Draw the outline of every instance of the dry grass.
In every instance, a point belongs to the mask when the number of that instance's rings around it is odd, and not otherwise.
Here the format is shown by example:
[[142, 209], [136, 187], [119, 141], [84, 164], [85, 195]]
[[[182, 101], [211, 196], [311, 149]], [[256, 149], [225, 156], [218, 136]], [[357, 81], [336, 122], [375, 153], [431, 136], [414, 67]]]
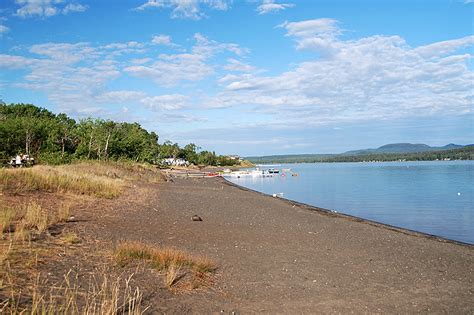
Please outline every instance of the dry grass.
[[80, 243], [81, 241], [79, 237], [78, 237], [76, 233], [72, 232], [66, 232], [61, 238], [61, 240], [63, 243], [71, 245]]
[[139, 289], [131, 286], [131, 276], [127, 278], [113, 277], [105, 269], [96, 273], [88, 278], [70, 272], [65, 275], [63, 283], [49, 283], [49, 276], [44, 277], [36, 276], [38, 266], [51, 257], [57, 255], [57, 248], [46, 248], [42, 245], [35, 242], [19, 243], [10, 240], [9, 244], [5, 242], [0, 243], [0, 314], [101, 314], [143, 314], [147, 309], [143, 307], [142, 294]]
[[61, 166], [77, 172], [92, 174], [96, 176], [129, 181], [133, 181], [137, 180], [149, 182], [159, 182], [161, 178], [160, 172], [154, 166], [147, 164], [143, 164], [128, 162], [120, 162], [88, 161], [82, 161], [80, 162], [65, 166]]
[[206, 257], [199, 257], [197, 258], [196, 258], [192, 267], [195, 272], [204, 273], [211, 273], [216, 271], [216, 266], [214, 262], [208, 258]]
[[28, 191], [37, 190], [62, 193], [66, 192], [89, 195], [98, 197], [113, 198], [118, 196], [121, 192], [125, 181], [132, 181], [137, 180], [149, 182], [159, 182], [161, 178], [160, 172], [154, 167], [150, 165], [124, 162], [110, 162], [88, 161], [68, 165], [54, 166], [39, 165], [32, 168], [8, 169], [0, 169], [0, 191], [11, 191], [17, 193]]
[[71, 216], [70, 211], [72, 204], [69, 202], [63, 202], [59, 207], [56, 214], [56, 221], [59, 222], [66, 222], [70, 217]]
[[[157, 182], [161, 179], [160, 172], [151, 166], [125, 163], [99, 162], [82, 162], [77, 164], [58, 166], [37, 166], [26, 169], [0, 169], [0, 239], [0, 273], [0, 314], [119, 314], [142, 314], [144, 310], [142, 306], [142, 296], [140, 291], [131, 289], [130, 280], [111, 279], [108, 271], [91, 280], [90, 284], [83, 285], [85, 280], [81, 277], [81, 287], [77, 281], [67, 276], [64, 284], [58, 288], [48, 283], [34, 283], [35, 275], [38, 271], [38, 266], [55, 259], [64, 246], [56, 246], [60, 244], [76, 244], [82, 241], [74, 232], [63, 232], [57, 240], [50, 236], [61, 230], [61, 226], [50, 228], [55, 224], [68, 221], [71, 216], [71, 209], [75, 201], [94, 200], [90, 198], [78, 197], [84, 195], [109, 198], [117, 197], [133, 181]], [[6, 196], [9, 207], [4, 206], [2, 194]], [[54, 193], [52, 194], [28, 194], [35, 191]], [[42, 197], [46, 195], [54, 199], [36, 199], [38, 195]], [[65, 198], [59, 194], [69, 193]], [[171, 283], [176, 282], [178, 278], [174, 278]], [[74, 250], [77, 246], [67, 250]]]
[[37, 230], [40, 233], [44, 232], [47, 228], [50, 222], [48, 214], [40, 205], [35, 202], [30, 202], [26, 208], [26, 213], [23, 218], [23, 222], [26, 227], [33, 228]]
[[0, 210], [0, 230], [2, 234], [6, 233], [6, 237], [10, 236], [10, 239], [21, 241], [29, 240], [32, 234], [41, 234], [48, 230], [48, 228], [60, 222], [65, 222], [69, 218], [70, 212], [70, 203], [60, 205], [56, 211], [44, 209], [41, 205], [34, 201], [25, 204], [12, 207], [5, 207]]
[[115, 253], [116, 260], [120, 265], [124, 265], [132, 260], [146, 260], [151, 262], [153, 267], [159, 270], [163, 270], [172, 265], [193, 266], [198, 259], [182, 251], [170, 248], [162, 248], [142, 243], [143, 242], [122, 242], [117, 247]]
[[0, 232], [3, 233], [8, 232], [10, 229], [12, 224], [15, 219], [16, 215], [16, 213], [15, 209], [8, 207], [2, 207], [0, 210]]
[[181, 274], [181, 268], [183, 268], [179, 265], [172, 264], [167, 268], [165, 278], [165, 283], [167, 287], [171, 288], [179, 279], [182, 275]]
[[67, 192], [90, 195], [100, 197], [113, 198], [119, 195], [122, 188], [122, 184], [120, 180], [109, 178], [88, 173], [78, 172], [67, 166], [59, 166], [55, 167], [49, 166], [36, 166], [36, 167], [25, 169], [0, 169], [0, 187], [2, 191], [11, 191], [16, 193], [36, 190], [62, 193]]
[[18, 241], [24, 241], [29, 240], [31, 239], [30, 230], [28, 229], [23, 221], [21, 221], [15, 225], [15, 231], [13, 234], [13, 240]]
[[[8, 245], [8, 247], [5, 246], [7, 248], [3, 248], [4, 246], [1, 246], [0, 255], [0, 268], [2, 267], [4, 263], [8, 258], [12, 249], [13, 243], [11, 240]], [[2, 244], [0, 245], [4, 245], [6, 244]]]
[[177, 283], [182, 278], [186, 275], [191, 273], [194, 275], [198, 273], [200, 277], [215, 272], [217, 268], [214, 262], [207, 258], [201, 257], [195, 257], [183, 251], [169, 248], [162, 248], [153, 246], [139, 242], [123, 242], [117, 246], [115, 253], [115, 258], [119, 265], [124, 266], [128, 263], [135, 260], [139, 260], [147, 262], [154, 268], [165, 273], [165, 282], [166, 286], [170, 287]]
[[25, 297], [18, 294], [12, 294], [10, 298], [0, 303], [0, 313], [21, 314], [88, 314], [92, 315], [115, 314], [130, 314], [134, 315], [143, 314], [146, 310], [142, 304], [142, 294], [138, 288], [133, 289], [130, 284], [131, 278], [123, 280], [121, 278], [111, 279], [105, 274], [101, 275], [100, 279], [92, 278], [89, 281], [89, 285], [84, 291], [79, 284], [77, 276], [73, 278], [69, 272], [65, 277], [63, 284], [57, 287], [51, 286], [47, 283], [38, 277], [31, 290], [27, 293], [29, 302], [25, 303]]

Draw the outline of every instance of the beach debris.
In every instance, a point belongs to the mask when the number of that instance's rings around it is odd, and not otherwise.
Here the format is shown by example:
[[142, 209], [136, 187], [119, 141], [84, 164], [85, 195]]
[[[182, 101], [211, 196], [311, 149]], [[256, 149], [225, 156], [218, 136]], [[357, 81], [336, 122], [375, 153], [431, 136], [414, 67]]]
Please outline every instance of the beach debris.
[[284, 194], [283, 192], [279, 193], [276, 193], [271, 196], [276, 197], [282, 198]]
[[192, 221], [203, 221], [201, 217], [197, 215], [194, 215], [191, 217]]

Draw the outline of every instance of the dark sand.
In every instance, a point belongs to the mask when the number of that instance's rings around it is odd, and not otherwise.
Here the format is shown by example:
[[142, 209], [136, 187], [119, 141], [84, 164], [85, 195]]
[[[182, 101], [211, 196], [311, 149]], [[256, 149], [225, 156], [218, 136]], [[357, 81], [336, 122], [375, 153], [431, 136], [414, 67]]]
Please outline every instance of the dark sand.
[[[219, 178], [207, 179], [177, 179], [159, 184], [154, 193], [140, 207], [124, 204], [91, 223], [96, 227], [97, 236], [105, 240], [135, 239], [155, 244], [170, 246], [208, 256], [217, 262], [219, 268], [215, 283], [210, 289], [178, 294], [158, 292], [152, 293], [146, 288], [146, 303], [152, 306], [150, 311], [168, 313], [208, 313], [221, 312], [252, 313], [259, 312], [292, 314], [303, 313], [455, 313], [473, 314], [474, 310], [474, 247], [435, 239], [420, 234], [402, 230], [398, 231], [384, 226], [336, 215], [328, 214], [318, 210], [236, 187]], [[190, 217], [196, 214], [202, 217], [203, 222], [193, 222]]]

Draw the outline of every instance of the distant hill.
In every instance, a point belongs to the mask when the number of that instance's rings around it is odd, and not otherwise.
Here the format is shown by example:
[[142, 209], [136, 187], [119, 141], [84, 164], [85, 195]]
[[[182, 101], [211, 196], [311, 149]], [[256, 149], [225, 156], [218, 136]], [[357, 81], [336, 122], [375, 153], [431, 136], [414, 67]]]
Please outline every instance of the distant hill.
[[424, 144], [399, 143], [398, 143], [392, 144], [387, 144], [380, 147], [376, 149], [367, 149], [348, 151], [342, 154], [345, 155], [362, 155], [376, 153], [408, 153], [423, 152], [436, 151], [456, 149], [464, 147], [463, 145], [459, 145], [450, 143], [450, 144], [440, 147], [432, 147], [428, 145]]
[[296, 154], [292, 155], [280, 155], [260, 156], [246, 157], [245, 159], [253, 163], [263, 163], [261, 164], [270, 163], [298, 163], [302, 161], [313, 160], [318, 160], [327, 158], [337, 156], [337, 154]]
[[425, 144], [395, 143], [397, 144], [388, 144], [375, 149], [367, 149], [350, 151], [340, 154], [306, 154], [284, 155], [278, 155], [254, 157], [247, 157], [245, 158], [253, 163], [259, 163], [263, 164], [270, 163], [298, 163], [329, 162], [349, 162], [372, 161], [386, 161], [409, 160], [413, 161], [424, 160], [442, 160], [446, 159], [451, 160], [457, 159], [468, 160], [474, 160], [474, 145], [464, 145], [450, 144], [439, 147], [432, 147]]

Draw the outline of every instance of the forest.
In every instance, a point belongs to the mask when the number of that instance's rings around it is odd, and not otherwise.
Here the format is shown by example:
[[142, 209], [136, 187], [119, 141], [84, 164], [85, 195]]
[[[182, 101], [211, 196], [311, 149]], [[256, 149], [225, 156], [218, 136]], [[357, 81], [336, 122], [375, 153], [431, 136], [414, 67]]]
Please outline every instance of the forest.
[[167, 140], [162, 144], [158, 143], [159, 136], [154, 132], [149, 132], [137, 123], [117, 122], [108, 120], [88, 118], [77, 121], [62, 113], [55, 114], [48, 110], [31, 104], [7, 104], [0, 102], [0, 161], [3, 166], [13, 157], [18, 154], [27, 154], [35, 158], [37, 162], [48, 164], [60, 164], [69, 163], [75, 160], [123, 160], [158, 164], [165, 158], [182, 158], [195, 165], [215, 165], [228, 166], [235, 165], [238, 161], [217, 155], [213, 152], [203, 150], [193, 143], [181, 147], [176, 143]]
[[422, 161], [445, 160], [474, 160], [474, 145], [469, 145], [464, 147], [456, 149], [424, 152], [404, 153], [381, 153], [359, 154], [352, 155], [342, 154], [313, 154], [291, 155], [280, 155], [257, 157], [246, 157], [247, 160], [253, 163], [307, 163], [330, 162], [360, 162], [383, 161]]

